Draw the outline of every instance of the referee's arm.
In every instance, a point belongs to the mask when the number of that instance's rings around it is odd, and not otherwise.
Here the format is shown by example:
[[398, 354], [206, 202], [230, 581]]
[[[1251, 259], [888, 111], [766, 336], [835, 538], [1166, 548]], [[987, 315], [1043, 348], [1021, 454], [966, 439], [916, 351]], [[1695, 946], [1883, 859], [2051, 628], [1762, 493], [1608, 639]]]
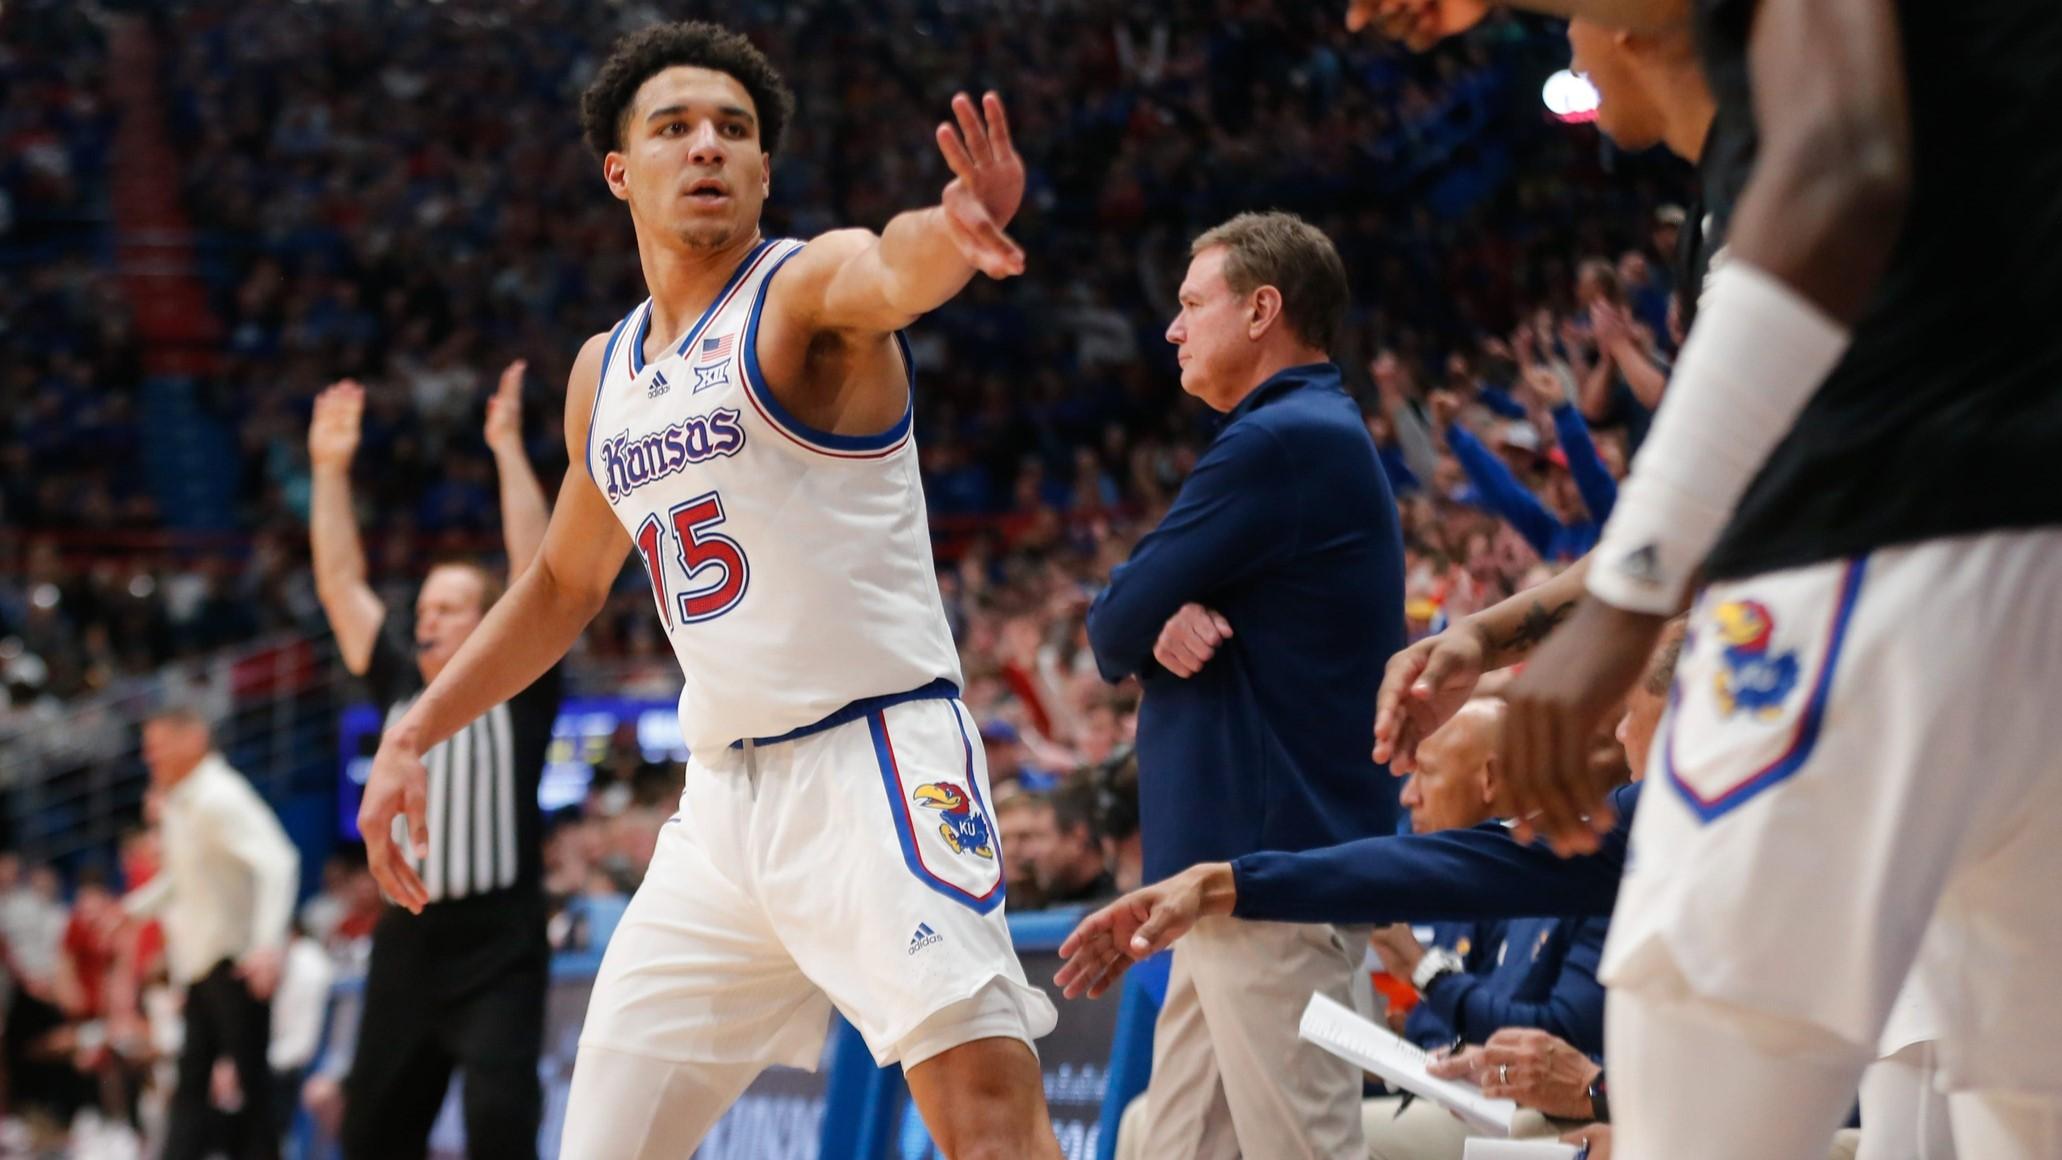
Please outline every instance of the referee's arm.
[[1140, 540], [1128, 561], [1116, 567], [1086, 618], [1089, 640], [1102, 676], [1113, 682], [1148, 669], [1156, 640], [1168, 620], [1185, 604], [1239, 580], [1287, 554], [1301, 520], [1293, 501], [1294, 469], [1273, 434], [1252, 425], [1228, 428], [1198, 463], [1160, 524]]
[[311, 469], [310, 544], [316, 591], [346, 667], [355, 676], [363, 676], [370, 666], [376, 638], [387, 613], [383, 603], [367, 582], [366, 560], [356, 523], [349, 473], [360, 438], [365, 391], [353, 380], [344, 380], [323, 390], [315, 400], [309, 434], [309, 453]]

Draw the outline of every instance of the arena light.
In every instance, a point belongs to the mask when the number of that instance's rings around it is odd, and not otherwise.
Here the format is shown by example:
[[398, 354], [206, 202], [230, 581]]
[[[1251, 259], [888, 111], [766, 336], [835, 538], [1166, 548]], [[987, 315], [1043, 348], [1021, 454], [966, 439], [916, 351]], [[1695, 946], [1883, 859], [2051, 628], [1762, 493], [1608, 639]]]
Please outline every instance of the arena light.
[[1563, 69], [1552, 74], [1545, 82], [1542, 89], [1542, 100], [1549, 113], [1567, 124], [1595, 121], [1600, 100], [1597, 91], [1587, 78], [1579, 74]]

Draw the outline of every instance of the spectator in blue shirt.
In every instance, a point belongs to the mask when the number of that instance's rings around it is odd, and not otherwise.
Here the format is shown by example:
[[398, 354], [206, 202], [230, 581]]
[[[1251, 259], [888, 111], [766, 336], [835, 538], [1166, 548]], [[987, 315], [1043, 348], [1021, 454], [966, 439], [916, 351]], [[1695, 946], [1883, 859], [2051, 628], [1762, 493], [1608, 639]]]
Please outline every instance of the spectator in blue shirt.
[[[1526, 390], [1549, 409], [1560, 445], [1543, 457], [1549, 467], [1549, 504], [1524, 484], [1503, 459], [1466, 428], [1455, 421], [1461, 401], [1449, 392], [1435, 392], [1431, 400], [1436, 422], [1483, 505], [1513, 526], [1546, 562], [1569, 562], [1590, 551], [1616, 500], [1616, 484], [1598, 454], [1582, 414], [1562, 388], [1555, 370], [1535, 366], [1527, 375]], [[1535, 456], [1540, 448], [1537, 432], [1527, 423], [1506, 424], [1503, 441]]]
[[[1138, 674], [1144, 689], [1137, 728], [1145, 875], [1150, 882], [1194, 864], [1269, 848], [1306, 849], [1393, 830], [1394, 800], [1368, 753], [1374, 695], [1387, 658], [1403, 644], [1401, 543], [1394, 502], [1369, 434], [1327, 354], [1349, 299], [1342, 263], [1329, 238], [1290, 214], [1246, 214], [1198, 238], [1168, 338], [1178, 347], [1183, 389], [1229, 417], [1159, 524], [1115, 571], [1088, 614], [1087, 629], [1101, 674], [1113, 681]], [[1207, 921], [1176, 955], [1157, 1033], [1146, 1152], [1153, 1155], [1316, 1156], [1364, 1160], [1356, 1069], [1296, 1039], [1297, 1016], [1313, 991], [1344, 1001], [1362, 955], [1363, 935], [1321, 927]]]

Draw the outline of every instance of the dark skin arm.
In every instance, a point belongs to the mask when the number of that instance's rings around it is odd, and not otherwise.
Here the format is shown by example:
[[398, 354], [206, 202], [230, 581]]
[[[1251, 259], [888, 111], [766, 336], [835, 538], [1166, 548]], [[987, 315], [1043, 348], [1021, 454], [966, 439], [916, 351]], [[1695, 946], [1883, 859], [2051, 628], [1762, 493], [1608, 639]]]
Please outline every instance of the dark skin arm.
[[[1751, 31], [1750, 60], [1763, 145], [1734, 220], [1730, 242], [1737, 257], [1785, 283], [1839, 321], [1851, 325], [1862, 315], [1900, 235], [1912, 182], [1911, 130], [1901, 37], [1894, 0], [1762, 0]], [[1509, 708], [1502, 744], [1503, 767], [1521, 841], [1541, 832], [1563, 854], [1591, 852], [1613, 820], [1603, 802], [1608, 789], [1586, 758], [1590, 737], [1637, 679], [1666, 618], [1620, 610], [1585, 596], [1565, 632], [1557, 633], [1505, 693]]]
[[1734, 255], [1782, 281], [1845, 324], [1855, 324], [1887, 267], [1908, 206], [1912, 181], [1911, 126], [1900, 29], [1894, 0], [1762, 0], [1751, 32], [1750, 56], [1761, 141], [1754, 174], [1737, 207], [1730, 235]]

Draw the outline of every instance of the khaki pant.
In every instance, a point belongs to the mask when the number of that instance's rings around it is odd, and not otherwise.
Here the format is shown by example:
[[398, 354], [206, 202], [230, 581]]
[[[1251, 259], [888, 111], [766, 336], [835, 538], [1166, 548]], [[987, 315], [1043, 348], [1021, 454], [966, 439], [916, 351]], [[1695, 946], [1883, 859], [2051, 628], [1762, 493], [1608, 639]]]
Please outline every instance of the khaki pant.
[[[1401, 1097], [1385, 1097], [1364, 1101], [1363, 1120], [1369, 1160], [1462, 1160], [1466, 1138], [1477, 1133], [1435, 1101], [1419, 1098], [1398, 1114]], [[1535, 1110], [1521, 1108], [1513, 1122], [1512, 1138], [1556, 1138], [1568, 1128], [1555, 1123]]]
[[1175, 950], [1167, 996], [1156, 1026], [1153, 1072], [1139, 1155], [1148, 1160], [1364, 1160], [1360, 1112], [1361, 1076], [1355, 1067], [1299, 1039], [1297, 1026], [1313, 992], [1350, 1006], [1353, 977], [1361, 964], [1366, 931], [1356, 928], [1242, 921], [1217, 917], [1202, 919]]

